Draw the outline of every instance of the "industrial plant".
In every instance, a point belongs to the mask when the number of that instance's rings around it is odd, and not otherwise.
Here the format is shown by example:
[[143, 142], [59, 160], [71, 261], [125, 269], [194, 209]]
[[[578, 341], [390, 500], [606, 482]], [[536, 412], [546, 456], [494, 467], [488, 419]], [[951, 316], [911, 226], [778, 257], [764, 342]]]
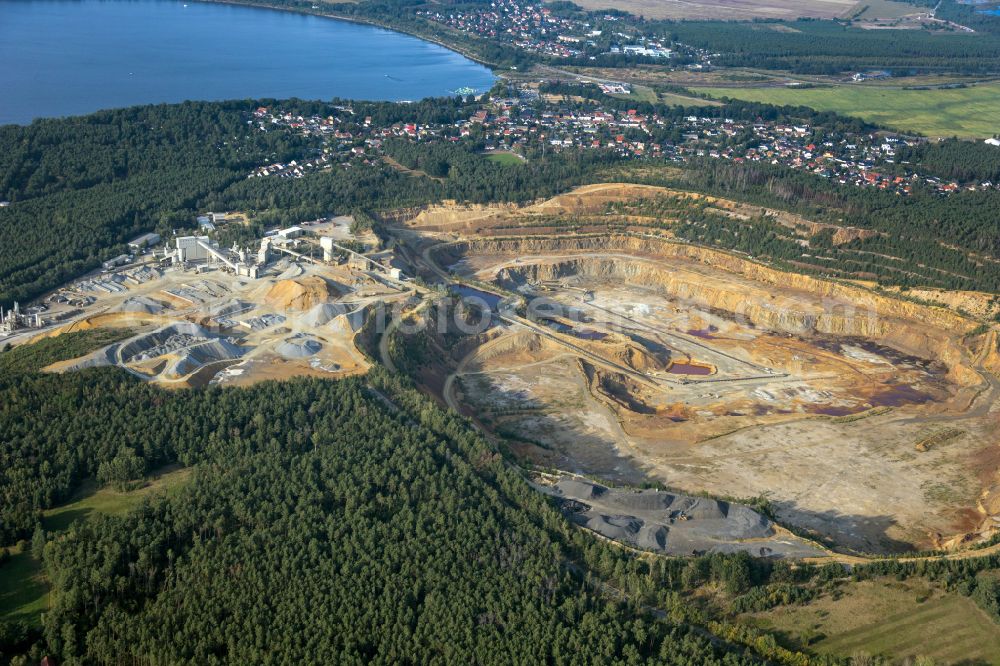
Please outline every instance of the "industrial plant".
[[148, 232], [128, 243], [129, 252], [103, 262], [101, 268], [61, 288], [27, 309], [18, 304], [0, 314], [0, 335], [12, 344], [62, 332], [99, 327], [126, 327], [136, 332], [132, 337], [82, 358], [60, 364], [56, 370], [64, 371], [99, 365], [117, 365], [144, 379], [171, 386], [196, 386], [210, 383], [237, 384], [304, 374], [341, 376], [365, 371], [369, 364], [353, 342], [373, 306], [408, 299], [415, 287], [371, 231], [351, 232], [351, 217], [313, 220], [294, 226], [269, 230], [256, 240], [222, 246], [219, 228], [242, 215], [212, 213], [196, 234], [175, 233], [167, 239]]

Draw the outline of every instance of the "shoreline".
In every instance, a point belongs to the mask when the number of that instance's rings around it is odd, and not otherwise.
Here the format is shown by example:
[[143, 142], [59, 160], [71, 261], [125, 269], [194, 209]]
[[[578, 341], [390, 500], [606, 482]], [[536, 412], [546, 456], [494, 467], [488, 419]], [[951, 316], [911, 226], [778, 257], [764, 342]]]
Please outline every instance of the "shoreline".
[[374, 27], [405, 35], [438, 45], [487, 68], [497, 78], [502, 78], [502, 74], [494, 63], [490, 63], [479, 56], [445, 41], [440, 38], [426, 35], [415, 31], [390, 25], [376, 20], [345, 15], [321, 9], [307, 9], [274, 5], [266, 2], [256, 2], [252, 0], [192, 0], [204, 4], [221, 4], [288, 12], [305, 16], [312, 16]]

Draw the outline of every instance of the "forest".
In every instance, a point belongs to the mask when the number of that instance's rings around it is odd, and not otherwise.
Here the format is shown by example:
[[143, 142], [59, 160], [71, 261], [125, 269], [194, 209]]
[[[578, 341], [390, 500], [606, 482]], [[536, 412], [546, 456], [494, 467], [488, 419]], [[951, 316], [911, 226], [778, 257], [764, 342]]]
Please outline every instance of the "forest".
[[[376, 210], [427, 203], [447, 197], [474, 201], [523, 200], [550, 195], [579, 182], [601, 159], [588, 156], [543, 160], [521, 169], [503, 169], [478, 157], [442, 147], [426, 148], [455, 166], [446, 182], [411, 178], [385, 165], [323, 172], [301, 179], [246, 179], [247, 172], [261, 164], [300, 158], [318, 150], [320, 140], [290, 132], [259, 132], [248, 128], [249, 110], [274, 100], [146, 106], [57, 120], [40, 120], [28, 126], [0, 126], [0, 199], [12, 202], [0, 210], [0, 304], [30, 300], [94, 268], [103, 260], [122, 252], [126, 242], [143, 231], [155, 230], [169, 238], [174, 230], [192, 227], [199, 210], [260, 210], [260, 224], [285, 224], [361, 207]], [[423, 101], [417, 104], [357, 103], [354, 113], [380, 123], [406, 122], [447, 123], [470, 114], [467, 102], [452, 98]], [[282, 104], [301, 113], [333, 113], [343, 102], [320, 103], [291, 100]], [[405, 147], [396, 148], [405, 160]]]
[[919, 285], [946, 288], [960, 288], [997, 279], [996, 273], [988, 267], [985, 271], [974, 259], [963, 253], [928, 240], [923, 242], [888, 234], [836, 244], [832, 243], [833, 229], [829, 228], [804, 238], [793, 230], [779, 224], [769, 216], [761, 214], [738, 220], [727, 217], [704, 202], [683, 197], [661, 196], [657, 198], [610, 204], [607, 211], [615, 216], [607, 221], [621, 232], [626, 229], [618, 220], [635, 218], [645, 220], [641, 223], [633, 222], [629, 226], [649, 226], [668, 230], [675, 236], [707, 247], [720, 247], [773, 263], [784, 270], [822, 275], [836, 278], [875, 280], [884, 285], [915, 286]]
[[[6, 491], [12, 478], [21, 492], [36, 484], [45, 490], [28, 496], [35, 509], [51, 504], [104, 462], [129, 455], [148, 469], [169, 460], [196, 466], [194, 478], [181, 494], [150, 499], [125, 517], [101, 517], [75, 523], [67, 532], [49, 535], [35, 526], [32, 547], [43, 558], [53, 600], [40, 634], [20, 627], [0, 626], [0, 654], [56, 655], [61, 663], [284, 663], [321, 660], [336, 663], [462, 662], [737, 664], [761, 663], [756, 649], [716, 642], [706, 630], [694, 628], [679, 610], [676, 620], [658, 621], [637, 608], [607, 599], [586, 566], [624, 573], [628, 557], [618, 549], [582, 537], [459, 417], [438, 408], [402, 380], [377, 369], [366, 377], [339, 381], [311, 379], [264, 383], [244, 389], [169, 391], [153, 388], [116, 369], [96, 369], [59, 377], [37, 373], [37, 367], [105, 342], [89, 333], [0, 353], [6, 377], [15, 377], [23, 390], [4, 389], [2, 425], [6, 430], [30, 422], [23, 437], [3, 439], [5, 524], [21, 494]], [[735, 591], [746, 590], [748, 565], [722, 562], [712, 570]]]
[[937, 6], [936, 17], [967, 26], [979, 32], [985, 32], [995, 34], [1000, 34], [1000, 17], [979, 12], [981, 3], [969, 3], [958, 0], [944, 0], [937, 4], [932, 0], [910, 0], [926, 6]]
[[953, 180], [959, 182], [1000, 182], [1000, 151], [997, 147], [978, 142], [962, 141], [955, 139], [938, 142], [928, 142], [917, 146], [901, 148], [896, 157], [902, 163], [919, 164], [922, 171], [946, 180]]
[[[714, 194], [753, 204], [797, 213], [811, 220], [880, 231], [878, 236], [841, 245], [834, 250], [835, 259], [827, 272], [836, 276], [840, 271], [863, 271], [885, 283], [906, 286], [929, 284], [944, 288], [1000, 292], [1000, 266], [986, 258], [1000, 255], [1000, 232], [992, 212], [1000, 203], [1000, 192], [993, 190], [967, 191], [945, 197], [917, 188], [912, 196], [904, 198], [874, 189], [841, 186], [810, 174], [768, 164], [741, 164], [706, 159], [689, 162], [682, 170], [634, 170], [626, 166], [618, 177], [653, 184]], [[694, 240], [779, 259], [791, 259], [798, 253], [791, 244], [765, 232], [762, 237], [752, 234], [737, 238], [721, 224], [692, 222], [680, 230]]]
[[99, 265], [100, 261], [122, 251], [124, 243], [141, 232], [156, 229], [163, 232], [193, 224], [193, 216], [203, 198], [245, 178], [245, 172], [267, 158], [275, 161], [301, 155], [305, 147], [303, 138], [290, 133], [250, 133], [246, 124], [247, 103], [191, 103], [136, 107], [65, 119], [38, 120], [27, 126], [0, 126], [0, 199], [12, 204], [0, 209], [0, 304], [9, 305], [12, 300], [25, 301]]
[[689, 21], [664, 23], [660, 29], [682, 43], [722, 54], [712, 62], [720, 66], [754, 67], [808, 74], [831, 74], [875, 68], [891, 70], [895, 73], [945, 72], [973, 74], [1000, 72], [1000, 35], [986, 33], [973, 35], [962, 33], [935, 34], [924, 30], [868, 30], [851, 27], [840, 21], [803, 20], [781, 22], [745, 22]]
[[[846, 664], [847, 658], [805, 654], [733, 616], [840, 594], [856, 581], [919, 578], [969, 598], [1000, 620], [1000, 589], [994, 577], [998, 555], [960, 561], [878, 562], [848, 570], [840, 566], [797, 566], [738, 553], [685, 558], [641, 558], [571, 527], [552, 503], [536, 491], [461, 417], [438, 407], [403, 378], [377, 367], [365, 377], [340, 380], [305, 378], [241, 388], [168, 391], [151, 387], [117, 369], [94, 369], [62, 376], [40, 374], [38, 368], [87, 351], [127, 333], [91, 330], [0, 353], [0, 375], [28, 387], [22, 399], [7, 389], [0, 424], [5, 430], [29, 421], [30, 450], [5, 437], [0, 454], [12, 477], [51, 488], [54, 477], [69, 492], [87, 475], [122, 473], [137, 485], [151, 468], [171, 461], [194, 467], [193, 478], [177, 493], [149, 497], [125, 515], [80, 519], [61, 532], [46, 533], [36, 513], [61, 497], [36, 494], [31, 554], [41, 560], [52, 592], [49, 608], [37, 630], [24, 619], [0, 620], [0, 657], [22, 665], [53, 654], [64, 664], [135, 663], [386, 663], [415, 662], [599, 664]], [[5, 493], [2, 499], [5, 520], [20, 497]], [[0, 556], [1, 577], [10, 559]]]

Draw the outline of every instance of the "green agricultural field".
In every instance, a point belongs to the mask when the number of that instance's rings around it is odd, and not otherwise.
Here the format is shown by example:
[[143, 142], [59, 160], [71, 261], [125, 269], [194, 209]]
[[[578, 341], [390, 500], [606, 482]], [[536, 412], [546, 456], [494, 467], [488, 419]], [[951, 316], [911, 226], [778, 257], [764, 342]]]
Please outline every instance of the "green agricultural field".
[[751, 621], [778, 633], [797, 645], [818, 653], [848, 656], [859, 652], [901, 660], [909, 657], [924, 656], [933, 658], [936, 664], [1000, 664], [1000, 625], [994, 622], [970, 599], [955, 593], [948, 593], [922, 580], [897, 581], [892, 578], [879, 581], [865, 581], [846, 585], [837, 599], [828, 594], [806, 605], [781, 607], [751, 616]]
[[[88, 481], [73, 500], [64, 505], [45, 511], [43, 515], [43, 527], [50, 536], [66, 530], [76, 521], [87, 519], [97, 514], [110, 515], [123, 515], [138, 505], [144, 498], [157, 493], [175, 493], [191, 475], [191, 468], [182, 468], [171, 466], [159, 470], [148, 484], [134, 491], [122, 493], [109, 488], [98, 488], [93, 481]], [[23, 543], [11, 549], [11, 559], [0, 567], [0, 620], [24, 620], [35, 626], [39, 626], [40, 614], [47, 609], [48, 585], [39, 562], [33, 558], [30, 552], [30, 544]]]
[[723, 97], [783, 105], [805, 105], [821, 111], [832, 111], [857, 117], [905, 131], [913, 131], [936, 137], [986, 138], [1000, 133], [1000, 84], [985, 84], [965, 88], [945, 89], [913, 90], [866, 85], [842, 85], [812, 88], [707, 88], [701, 89], [716, 97]]

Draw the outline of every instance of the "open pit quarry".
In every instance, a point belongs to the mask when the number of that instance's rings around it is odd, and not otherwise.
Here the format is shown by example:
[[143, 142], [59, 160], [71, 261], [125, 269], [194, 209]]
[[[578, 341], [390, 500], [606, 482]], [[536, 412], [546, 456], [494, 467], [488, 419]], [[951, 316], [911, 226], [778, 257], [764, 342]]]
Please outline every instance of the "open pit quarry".
[[[54, 364], [47, 369], [58, 373], [103, 365], [118, 365], [137, 377], [171, 389], [209, 385], [243, 385], [259, 381], [305, 375], [339, 377], [366, 372], [370, 364], [354, 341], [365, 322], [371, 307], [405, 297], [407, 292], [378, 279], [369, 272], [342, 265], [303, 261], [290, 257], [277, 260], [256, 280], [208, 265], [191, 268], [144, 269], [153, 277], [138, 283], [122, 282], [121, 290], [92, 294], [88, 305], [65, 322], [37, 335], [46, 336], [99, 327], [130, 328], [136, 335], [80, 358]], [[92, 282], [84, 282], [72, 288], [74, 295]]]
[[[627, 545], [670, 554], [739, 549], [791, 557], [808, 556], [806, 542], [789, 541], [779, 524], [843, 552], [880, 554], [930, 548], [960, 549], [983, 541], [1000, 529], [1000, 356], [993, 295], [919, 290], [919, 300], [871, 285], [784, 272], [744, 256], [676, 241], [667, 230], [623, 226], [614, 231], [594, 221], [614, 202], [663, 193], [659, 187], [594, 185], [531, 206], [438, 206], [386, 215], [388, 249], [321, 262], [306, 255], [315, 237], [248, 277], [214, 264], [163, 267], [152, 262], [125, 270], [125, 276], [93, 275], [66, 287], [46, 316], [54, 322], [41, 332], [21, 331], [22, 339], [101, 326], [133, 328], [134, 336], [89, 355], [49, 367], [58, 372], [109, 364], [166, 387], [227, 386], [304, 375], [338, 377], [366, 372], [374, 354], [391, 370], [407, 372], [429, 393], [464, 414], [525, 466], [570, 479], [598, 479], [609, 487], [661, 483], [680, 506], [699, 497], [766, 501], [774, 521], [755, 533], [745, 504], [694, 502], [711, 520], [680, 525], [672, 503], [642, 515], [603, 492], [580, 498], [553, 481], [545, 491], [569, 508], [573, 522]], [[399, 326], [425, 316], [441, 322], [461, 296], [489, 312], [485, 330]], [[750, 214], [731, 202], [712, 200], [712, 205], [735, 215]], [[388, 326], [379, 338], [366, 326], [375, 320]], [[394, 320], [382, 314], [395, 308], [408, 314]], [[731, 531], [728, 516], [748, 519]], [[793, 228], [807, 228], [800, 219], [784, 219]], [[861, 231], [837, 229], [846, 241]], [[422, 281], [399, 281], [400, 270]]]
[[[476, 285], [493, 285], [509, 310], [495, 312], [493, 328], [469, 347], [450, 342], [438, 345], [449, 376], [429, 389], [503, 439], [518, 457], [539, 467], [628, 485], [657, 480], [675, 492], [739, 498], [766, 497], [779, 521], [846, 552], [885, 553], [928, 548], [958, 548], [986, 538], [1000, 526], [1000, 426], [997, 331], [968, 314], [973, 303], [989, 315], [991, 296], [925, 291], [920, 301], [868, 285], [783, 272], [736, 254], [703, 248], [644, 232], [588, 233], [587, 217], [617, 197], [638, 195], [593, 185], [580, 196], [571, 194], [529, 207], [456, 207], [425, 210], [397, 223], [398, 233], [430, 273]], [[552, 233], [559, 223], [538, 210], [575, 220], [572, 232]]]

